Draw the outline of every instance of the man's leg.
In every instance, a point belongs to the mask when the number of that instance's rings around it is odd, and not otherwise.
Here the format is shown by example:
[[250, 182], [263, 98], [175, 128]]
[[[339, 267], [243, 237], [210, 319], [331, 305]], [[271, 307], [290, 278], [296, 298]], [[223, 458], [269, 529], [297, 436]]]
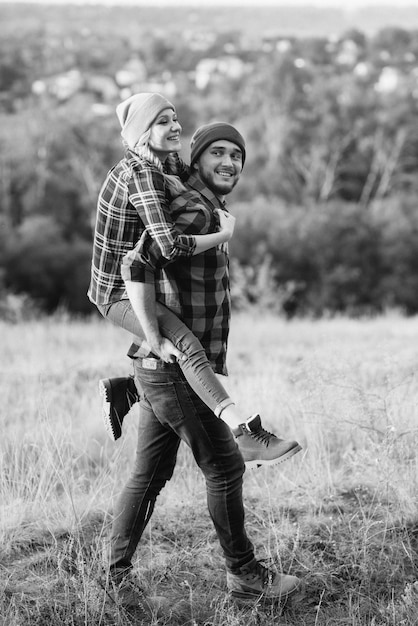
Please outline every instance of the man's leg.
[[180, 440], [176, 433], [159, 422], [146, 398], [140, 401], [140, 415], [138, 425], [138, 437], [135, 461], [132, 473], [117, 502], [114, 514], [114, 521], [112, 526], [110, 568], [112, 573], [116, 576], [132, 568], [132, 558], [146, 526], [153, 512], [156, 499], [166, 482], [171, 479], [174, 469]]
[[173, 432], [190, 447], [197, 463], [203, 472], [207, 483], [208, 505], [211, 516], [228, 564], [232, 568], [255, 561], [253, 547], [246, 534], [244, 526], [244, 511], [242, 497], [242, 477], [245, 469], [243, 460], [229, 427], [212, 413], [191, 389], [177, 365], [164, 363], [156, 359], [138, 359], [135, 363], [135, 377], [139, 379], [140, 386], [156, 417], [162, 425]]
[[298, 578], [271, 572], [257, 562], [254, 555], [253, 546], [246, 533], [244, 522], [244, 509], [242, 495], [242, 479], [245, 467], [242, 457], [229, 427], [212, 413], [193, 391], [176, 365], [165, 364], [155, 359], [138, 359], [135, 364], [135, 375], [138, 379], [146, 399], [160, 423], [175, 432], [191, 449], [195, 459], [206, 479], [208, 509], [224, 554], [227, 570], [228, 586], [233, 596], [252, 602], [259, 597], [283, 599], [295, 591], [299, 586]]
[[156, 498], [167, 481], [171, 478], [175, 465], [180, 440], [176, 434], [159, 423], [147, 401], [143, 398], [140, 405], [140, 413], [138, 427], [138, 441], [133, 471], [116, 504], [114, 511], [114, 520], [112, 526], [108, 584], [107, 589], [109, 595], [118, 605], [134, 610], [137, 617], [143, 619], [149, 619], [151, 614], [156, 614], [162, 611], [166, 613], [173, 609], [165, 598], [146, 595], [131, 572], [133, 555], [153, 512]]

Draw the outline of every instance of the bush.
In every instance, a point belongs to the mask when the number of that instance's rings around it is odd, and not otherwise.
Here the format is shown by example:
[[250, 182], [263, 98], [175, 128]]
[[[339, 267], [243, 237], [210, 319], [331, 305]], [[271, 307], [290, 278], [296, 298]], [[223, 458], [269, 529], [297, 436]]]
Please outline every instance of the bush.
[[[231, 243], [231, 281], [233, 306], [243, 308], [253, 304], [287, 315], [312, 315], [317, 316], [339, 313], [354, 315], [378, 313], [388, 308], [395, 308], [410, 314], [418, 313], [418, 218], [413, 197], [405, 196], [396, 201], [389, 199], [366, 208], [350, 203], [335, 202], [317, 206], [287, 206], [277, 200], [258, 198], [251, 204], [237, 204], [233, 210], [238, 219], [235, 233]], [[35, 307], [49, 313], [61, 307], [77, 313], [91, 313], [94, 309], [86, 297], [89, 282], [92, 242], [77, 233], [69, 237], [68, 224], [56, 222], [54, 216], [32, 216], [2, 238], [0, 253], [0, 286], [3, 303], [7, 294], [27, 295]]]
[[73, 312], [89, 313], [92, 309], [86, 295], [89, 282], [92, 244], [75, 236], [72, 240], [64, 239], [58, 227], [51, 218], [43, 217], [28, 218], [14, 236], [8, 241], [6, 249], [3, 254], [4, 272], [4, 287], [10, 292], [17, 294], [25, 294], [47, 313], [51, 313], [59, 307], [64, 307]]
[[407, 196], [389, 200], [384, 203], [376, 203], [373, 207], [373, 216], [382, 234], [381, 248], [382, 270], [380, 280], [381, 300], [385, 307], [394, 307], [399, 308], [408, 314], [418, 314], [418, 217], [415, 198]]
[[418, 312], [418, 221], [413, 198], [404, 197], [397, 202], [386, 200], [367, 209], [357, 204], [336, 202], [319, 206], [287, 207], [282, 204], [259, 199], [251, 206], [238, 206], [235, 212], [238, 218], [231, 249], [235, 265], [232, 277], [237, 276], [240, 267], [240, 282], [234, 288], [235, 300], [242, 304], [245, 299], [254, 300], [254, 286], [260, 279], [257, 269], [265, 266], [268, 259], [270, 298], [263, 296], [263, 302], [280, 309], [287, 314], [295, 313], [320, 315], [338, 312], [353, 314], [377, 313], [389, 307], [401, 309], [409, 314]]

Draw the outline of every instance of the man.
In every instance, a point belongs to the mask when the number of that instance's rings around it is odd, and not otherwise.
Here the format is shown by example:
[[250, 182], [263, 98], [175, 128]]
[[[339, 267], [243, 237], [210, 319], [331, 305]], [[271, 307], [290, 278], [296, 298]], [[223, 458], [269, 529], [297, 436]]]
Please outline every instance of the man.
[[[176, 263], [166, 269], [159, 293], [155, 294], [153, 285], [150, 309], [154, 312], [153, 345], [159, 345], [161, 339], [155, 314], [155, 297], [170, 310], [178, 315], [202, 345], [209, 359], [215, 341], [216, 347], [212, 360], [213, 370], [217, 373], [226, 374], [225, 357], [229, 326], [230, 301], [228, 271], [223, 268], [222, 279], [211, 279], [211, 271], [207, 261], [214, 256], [216, 249], [212, 248], [208, 255], [200, 254], [189, 258], [190, 264]], [[256, 414], [247, 420], [228, 421], [229, 407], [222, 412], [221, 418], [231, 425], [247, 467], [257, 467], [265, 464], [272, 465], [288, 459], [302, 449], [298, 442], [281, 439], [262, 428], [260, 416]], [[99, 387], [103, 400], [103, 415], [106, 428], [111, 438], [115, 440], [121, 436], [123, 420], [133, 404], [139, 400], [133, 377], [100, 380]], [[190, 225], [185, 217], [189, 212], [188, 204], [193, 204], [177, 198], [171, 207], [171, 215], [178, 229], [185, 235], [206, 235], [216, 231], [216, 210], [222, 210], [223, 219], [235, 220], [224, 210], [223, 204], [218, 202], [211, 214], [211, 221], [200, 219], [200, 212], [194, 212], [198, 220]], [[195, 133], [193, 140], [195, 165], [202, 150], [221, 129], [225, 138], [237, 139], [237, 131], [229, 125], [216, 123], [200, 129]], [[240, 175], [233, 175], [224, 167], [221, 174], [207, 174], [207, 186], [220, 197], [230, 193], [237, 183]], [[144, 262], [139, 260], [142, 256], [135, 250], [129, 255], [137, 266], [137, 275], [144, 274]], [[155, 243], [149, 243], [154, 252], [150, 274], [153, 282], [156, 269], [162, 258], [154, 259], [159, 250]], [[131, 283], [127, 261], [122, 268], [128, 278], [126, 288]], [[142, 325], [143, 313], [138, 307], [135, 312]], [[191, 296], [185, 304], [184, 296], [187, 292]], [[241, 155], [245, 158], [245, 149], [242, 142]], [[149, 325], [149, 316], [145, 316], [147, 325]], [[200, 196], [193, 199], [201, 203]], [[219, 351], [219, 341], [224, 349]], [[182, 307], [177, 303], [183, 298]], [[213, 280], [210, 284], [206, 285], [206, 280]], [[240, 135], [237, 141], [244, 142]], [[227, 245], [223, 250], [227, 256]], [[166, 284], [170, 284], [169, 294]], [[131, 306], [135, 309], [132, 297]], [[210, 385], [208, 380], [206, 388]]]
[[[298, 578], [268, 569], [256, 560], [252, 544], [245, 531], [242, 492], [242, 479], [245, 468], [243, 459], [229, 427], [208, 408], [190, 388], [177, 363], [166, 363], [157, 358], [137, 356], [134, 360], [135, 379], [141, 392], [137, 450], [134, 471], [123, 491], [114, 512], [111, 545], [110, 574], [118, 600], [122, 603], [134, 605], [138, 597], [131, 587], [132, 558], [146, 526], [152, 514], [157, 496], [174, 471], [177, 452], [181, 439], [189, 446], [206, 480], [208, 508], [224, 555], [227, 572], [227, 585], [230, 595], [241, 602], [252, 604], [260, 599], [285, 600], [301, 586]], [[182, 319], [194, 332], [199, 331], [199, 338], [212, 364], [225, 364], [230, 304], [228, 281], [228, 247], [224, 244], [189, 259], [182, 259], [165, 266], [156, 282], [157, 299], [164, 304], [178, 298]], [[215, 123], [197, 129], [191, 141], [191, 175], [187, 184], [187, 191], [172, 202], [172, 210], [177, 224], [185, 234], [210, 232], [217, 228], [216, 210], [225, 210], [224, 197], [237, 185], [245, 158], [245, 142], [239, 132], [229, 124]], [[128, 282], [135, 262], [135, 254], [129, 254], [125, 259], [122, 274]], [[154, 609], [159, 600], [141, 596], [141, 605]], [[208, 305], [212, 311], [208, 319]]]

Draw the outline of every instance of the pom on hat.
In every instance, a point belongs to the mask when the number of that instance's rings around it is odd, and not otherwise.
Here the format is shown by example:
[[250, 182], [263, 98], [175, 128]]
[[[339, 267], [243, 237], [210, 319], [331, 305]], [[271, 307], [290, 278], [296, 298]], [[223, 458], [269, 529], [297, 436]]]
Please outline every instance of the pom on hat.
[[163, 96], [157, 93], [141, 93], [131, 96], [116, 107], [116, 113], [122, 128], [121, 135], [131, 149], [133, 149], [142, 135], [148, 130], [161, 111], [168, 108], [174, 110], [175, 106]]
[[246, 154], [245, 145], [245, 141], [241, 134], [231, 124], [220, 122], [215, 122], [200, 127], [195, 132], [192, 137], [190, 145], [191, 149], [191, 164], [192, 166], [206, 148], [213, 142], [221, 139], [230, 141], [238, 145], [242, 152], [242, 165], [244, 165]]

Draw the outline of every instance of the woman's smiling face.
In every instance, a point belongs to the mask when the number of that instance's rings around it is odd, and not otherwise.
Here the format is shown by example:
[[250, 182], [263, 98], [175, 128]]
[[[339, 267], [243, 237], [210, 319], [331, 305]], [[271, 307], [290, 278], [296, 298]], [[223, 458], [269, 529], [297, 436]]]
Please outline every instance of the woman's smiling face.
[[166, 108], [157, 117], [150, 128], [149, 147], [162, 161], [171, 153], [179, 151], [181, 147], [180, 137], [182, 129], [177, 117], [177, 113], [172, 108]]

